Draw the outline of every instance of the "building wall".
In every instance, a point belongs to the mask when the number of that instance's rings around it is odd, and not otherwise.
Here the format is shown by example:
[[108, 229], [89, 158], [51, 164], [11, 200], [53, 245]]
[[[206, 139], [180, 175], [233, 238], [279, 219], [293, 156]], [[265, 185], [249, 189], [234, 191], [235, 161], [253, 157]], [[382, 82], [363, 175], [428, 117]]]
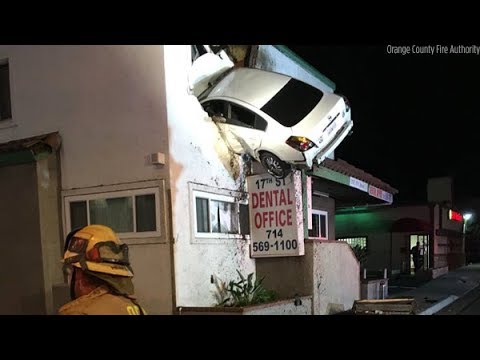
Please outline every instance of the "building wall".
[[63, 249], [62, 230], [60, 224], [58, 215], [61, 211], [60, 194], [60, 187], [59, 164], [57, 154], [53, 153], [46, 157], [37, 160], [36, 164], [37, 182], [37, 188], [39, 212], [39, 221], [44, 283], [46, 314], [55, 314], [57, 310], [54, 305], [54, 292], [53, 288], [55, 284], [63, 283], [64, 279], [62, 270], [59, 264], [59, 254]]
[[[148, 158], [152, 152], [168, 153], [168, 130], [167, 126], [163, 46], [63, 46], [0, 46], [0, 59], [9, 58], [12, 110], [13, 121], [0, 129], [0, 143], [46, 133], [58, 131], [63, 141], [60, 149], [61, 187], [64, 193], [74, 189], [88, 189], [92, 187], [163, 179], [168, 180], [168, 163], [164, 166], [152, 165]], [[137, 239], [130, 239], [132, 263], [134, 269], [139, 267], [136, 282], [140, 302], [149, 304], [146, 308], [151, 313], [172, 313], [171, 287], [171, 272], [166, 270], [171, 261], [170, 244], [163, 239], [151, 239], [151, 245], [140, 245]], [[60, 261], [50, 266], [60, 267]], [[61, 252], [58, 248], [57, 258], [61, 258]], [[159, 286], [159, 281], [167, 286]]]
[[385, 267], [393, 270], [402, 270], [402, 264], [408, 253], [409, 249], [407, 249], [408, 243], [407, 234], [397, 233], [391, 234], [391, 226], [395, 221], [406, 217], [419, 219], [431, 223], [429, 206], [424, 205], [416, 206], [394, 207], [385, 207], [369, 211], [362, 211], [345, 214], [338, 214], [335, 216], [336, 234], [336, 238], [355, 237], [367, 236], [367, 246], [369, 254], [365, 265], [368, 270], [383, 270]]
[[264, 258], [260, 258], [256, 259], [256, 265], [257, 277], [264, 278], [262, 285], [267, 289], [275, 291], [281, 299], [291, 298], [297, 295], [312, 295], [313, 279], [313, 258], [305, 247], [305, 255], [292, 257]]
[[0, 46], [0, 58], [8, 58], [10, 67], [12, 114], [14, 125], [13, 129], [0, 131], [0, 143], [51, 132], [59, 131], [62, 138], [61, 158], [62, 188], [68, 189], [165, 177], [168, 173], [165, 169], [153, 166], [145, 159], [150, 153], [168, 151], [163, 60], [163, 46], [67, 46]]
[[355, 255], [348, 244], [334, 241], [312, 241], [311, 246], [305, 247], [313, 257], [313, 302], [314, 314], [319, 315], [327, 315], [351, 309], [355, 300], [360, 299], [360, 266]]
[[328, 223], [327, 232], [329, 240], [336, 240], [335, 221], [335, 199], [323, 196], [312, 196], [312, 209], [326, 211], [328, 215]]
[[454, 269], [460, 266], [465, 265], [465, 260], [464, 237], [463, 233], [464, 229], [464, 223], [462, 220], [461, 222], [449, 219], [449, 212], [450, 208], [444, 207], [441, 208], [442, 224], [442, 228], [451, 231], [449, 235], [438, 238], [444, 238], [444, 242], [447, 244], [446, 248], [448, 252], [447, 258], [447, 262], [450, 269]]
[[39, 202], [37, 194], [37, 176], [35, 163], [29, 163], [15, 166], [0, 167], [0, 212], [2, 216], [0, 220], [0, 227], [2, 231], [2, 241], [0, 241], [0, 252], [2, 256], [0, 263], [0, 294], [0, 313], [8, 315], [37, 315], [46, 314], [46, 306], [44, 286], [44, 279], [42, 265], [42, 249], [39, 219]]
[[177, 306], [207, 306], [215, 304], [215, 285], [210, 282], [216, 279], [228, 282], [238, 278], [237, 269], [245, 275], [255, 271], [255, 263], [249, 256], [248, 242], [243, 239], [196, 239], [194, 233], [195, 221], [192, 215], [193, 201], [191, 190], [198, 184], [208, 186], [211, 192], [224, 191], [246, 191], [245, 174], [240, 157], [229, 152], [216, 126], [203, 110], [195, 97], [188, 93], [188, 71], [191, 65], [191, 51], [189, 45], [165, 46], [165, 65], [167, 69], [166, 78], [169, 142], [170, 186], [169, 193], [171, 203], [174, 249]]

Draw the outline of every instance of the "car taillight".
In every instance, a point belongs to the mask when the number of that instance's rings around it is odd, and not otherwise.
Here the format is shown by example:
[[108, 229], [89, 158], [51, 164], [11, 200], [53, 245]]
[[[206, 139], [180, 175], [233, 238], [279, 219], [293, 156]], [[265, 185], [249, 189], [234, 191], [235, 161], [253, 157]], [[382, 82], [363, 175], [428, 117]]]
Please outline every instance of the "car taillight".
[[312, 141], [305, 137], [299, 136], [291, 136], [290, 138], [286, 140], [286, 144], [287, 144], [297, 150], [303, 152], [308, 150], [316, 146]]

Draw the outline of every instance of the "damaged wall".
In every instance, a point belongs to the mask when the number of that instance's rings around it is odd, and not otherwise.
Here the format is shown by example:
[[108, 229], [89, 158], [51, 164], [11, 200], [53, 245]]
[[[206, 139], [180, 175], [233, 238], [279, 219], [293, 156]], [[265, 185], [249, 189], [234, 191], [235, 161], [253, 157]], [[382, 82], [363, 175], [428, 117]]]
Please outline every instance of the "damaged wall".
[[215, 286], [211, 282], [212, 275], [226, 281], [237, 279], [236, 269], [245, 274], [255, 271], [254, 261], [250, 259], [247, 241], [242, 239], [196, 239], [194, 232], [195, 222], [192, 215], [194, 200], [191, 192], [196, 184], [207, 185], [211, 191], [215, 192], [220, 189], [245, 191], [245, 175], [242, 162], [239, 156], [230, 153], [223, 140], [216, 126], [202, 109], [196, 98], [188, 93], [188, 82], [187, 73], [191, 66], [191, 51], [189, 45], [165, 46], [165, 58], [167, 98], [168, 130], [170, 134], [169, 152], [170, 176], [170, 192], [172, 209], [176, 291], [176, 306], [209, 306], [215, 303], [214, 294]]

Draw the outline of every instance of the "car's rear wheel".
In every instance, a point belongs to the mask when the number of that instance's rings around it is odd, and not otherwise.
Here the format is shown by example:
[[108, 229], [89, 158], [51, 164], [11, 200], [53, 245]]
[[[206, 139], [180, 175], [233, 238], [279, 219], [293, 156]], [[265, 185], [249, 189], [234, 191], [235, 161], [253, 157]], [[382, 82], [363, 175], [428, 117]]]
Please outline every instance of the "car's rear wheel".
[[281, 160], [275, 155], [269, 152], [262, 152], [260, 156], [260, 160], [263, 166], [269, 174], [278, 179], [282, 179], [286, 177], [290, 173], [291, 169], [290, 165]]

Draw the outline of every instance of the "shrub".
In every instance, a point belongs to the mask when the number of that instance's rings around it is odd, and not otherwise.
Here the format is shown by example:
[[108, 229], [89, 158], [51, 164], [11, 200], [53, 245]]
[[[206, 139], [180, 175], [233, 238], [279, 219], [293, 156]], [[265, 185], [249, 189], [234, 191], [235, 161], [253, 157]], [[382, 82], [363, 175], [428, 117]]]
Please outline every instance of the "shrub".
[[240, 307], [264, 303], [275, 300], [277, 298], [277, 294], [270, 290], [265, 289], [262, 284], [264, 277], [260, 279], [257, 278], [253, 281], [254, 273], [250, 273], [246, 278], [237, 270], [240, 280], [236, 281], [231, 280], [227, 285], [222, 281], [216, 283], [217, 294], [215, 294], [217, 301], [217, 306], [229, 306]]

